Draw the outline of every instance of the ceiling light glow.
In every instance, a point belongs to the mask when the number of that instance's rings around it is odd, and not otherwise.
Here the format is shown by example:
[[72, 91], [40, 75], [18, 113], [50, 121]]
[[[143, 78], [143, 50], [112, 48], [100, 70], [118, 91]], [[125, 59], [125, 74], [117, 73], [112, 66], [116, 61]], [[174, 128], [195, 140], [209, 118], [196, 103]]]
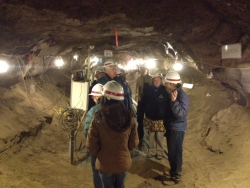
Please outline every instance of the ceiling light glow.
[[77, 61], [79, 57], [78, 54], [76, 54], [73, 56], [73, 60], [74, 59]]
[[149, 59], [145, 61], [145, 65], [148, 69], [152, 69], [156, 67], [156, 64], [155, 59]]
[[55, 61], [55, 65], [58, 67], [60, 67], [64, 65], [64, 62], [61, 57], [57, 57]]
[[5, 61], [1, 60], [0, 61], [0, 73], [3, 73], [7, 72], [7, 71], [9, 67], [9, 66]]
[[180, 71], [183, 67], [184, 66], [180, 63], [174, 63], [173, 65], [173, 69], [176, 71]]
[[127, 65], [123, 68], [126, 70], [133, 70], [137, 69], [137, 61], [132, 59], [133, 60], [128, 61]]

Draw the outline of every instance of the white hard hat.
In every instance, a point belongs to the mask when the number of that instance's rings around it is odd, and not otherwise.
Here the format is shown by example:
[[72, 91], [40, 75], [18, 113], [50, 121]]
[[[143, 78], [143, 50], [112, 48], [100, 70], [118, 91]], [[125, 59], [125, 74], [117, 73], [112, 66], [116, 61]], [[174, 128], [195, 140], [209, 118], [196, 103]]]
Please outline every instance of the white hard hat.
[[110, 60], [106, 60], [104, 64], [104, 68], [108, 68], [113, 66], [117, 66], [115, 62], [114, 61], [109, 59]]
[[98, 96], [102, 96], [103, 94], [102, 95], [103, 85], [101, 84], [98, 84], [94, 85], [94, 87], [92, 89], [90, 94], [88, 95]]
[[124, 91], [122, 86], [117, 82], [113, 80], [108, 82], [103, 86], [103, 95], [106, 97], [116, 100], [124, 100]]
[[181, 83], [181, 78], [178, 72], [174, 71], [170, 71], [165, 75], [164, 82], [167, 83], [165, 82], [170, 83], [175, 83], [173, 84]]
[[101, 69], [96, 70], [94, 74], [95, 75], [99, 73], [105, 73], [105, 71], [104, 70], [100, 68]]
[[153, 79], [157, 77], [161, 78], [162, 80], [162, 76], [163, 77], [161, 73], [157, 73], [153, 75], [152, 78]]

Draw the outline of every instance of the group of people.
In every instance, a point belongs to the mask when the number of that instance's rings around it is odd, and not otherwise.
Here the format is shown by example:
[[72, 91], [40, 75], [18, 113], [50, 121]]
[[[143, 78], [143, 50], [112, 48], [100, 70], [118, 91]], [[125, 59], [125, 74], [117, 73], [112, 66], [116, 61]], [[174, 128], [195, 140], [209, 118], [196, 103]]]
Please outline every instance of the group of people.
[[137, 109], [137, 126], [134, 120], [131, 110], [132, 104], [132, 94], [129, 86], [124, 78], [125, 72], [118, 74], [116, 64], [111, 60], [107, 60], [104, 64], [105, 71], [101, 78], [97, 78], [96, 83], [92, 88], [90, 95], [96, 105], [90, 108], [86, 116], [84, 133], [86, 138], [86, 145], [90, 155], [93, 172], [93, 180], [95, 188], [123, 188], [127, 171], [131, 168], [132, 162], [130, 151], [137, 147], [139, 142], [143, 142], [144, 136], [144, 127], [147, 128], [149, 137], [149, 149], [147, 155], [148, 159], [154, 157], [159, 160], [163, 159], [164, 152], [163, 145], [165, 136], [167, 141], [168, 157], [170, 168], [169, 174], [174, 182], [177, 183], [181, 180], [182, 170], [182, 147], [187, 124], [186, 118], [189, 101], [188, 97], [182, 89], [180, 76], [177, 72], [169, 71], [164, 78], [161, 74], [149, 75], [147, 67], [140, 67], [141, 76], [137, 78], [136, 87], [136, 97], [138, 102]]
[[164, 137], [166, 137], [167, 145], [168, 159], [170, 166], [170, 170], [169, 174], [174, 182], [177, 183], [181, 180], [182, 172], [182, 163], [183, 145], [184, 137], [187, 127], [187, 114], [189, 103], [189, 99], [186, 93], [182, 89], [181, 78], [178, 72], [171, 70], [168, 71], [164, 78], [161, 74], [157, 74], [150, 76], [146, 67], [140, 67], [141, 76], [137, 78], [137, 96], [138, 102], [137, 111], [138, 133], [141, 142], [143, 141], [144, 133], [144, 127], [147, 127], [149, 138], [149, 149], [147, 155], [148, 159], [154, 157], [160, 161], [163, 157], [164, 151], [163, 147]]

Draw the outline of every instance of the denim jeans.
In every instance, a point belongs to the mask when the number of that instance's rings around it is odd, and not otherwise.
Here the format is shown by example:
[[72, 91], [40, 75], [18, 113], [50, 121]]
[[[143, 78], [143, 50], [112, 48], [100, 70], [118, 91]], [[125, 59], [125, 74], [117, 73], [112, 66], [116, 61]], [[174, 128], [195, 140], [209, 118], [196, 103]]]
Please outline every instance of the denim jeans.
[[183, 160], [182, 158], [183, 152], [183, 144], [185, 132], [183, 131], [177, 131], [167, 130], [166, 132], [167, 142], [168, 154], [168, 158], [170, 166], [170, 173], [171, 177], [181, 177]]
[[100, 177], [99, 172], [95, 167], [95, 164], [97, 156], [93, 155], [90, 155], [91, 160], [91, 164], [93, 173], [93, 178], [94, 188], [103, 188], [103, 185]]
[[99, 172], [104, 186], [104, 188], [123, 188], [125, 187], [124, 184], [127, 172], [120, 173], [118, 174], [107, 174]]

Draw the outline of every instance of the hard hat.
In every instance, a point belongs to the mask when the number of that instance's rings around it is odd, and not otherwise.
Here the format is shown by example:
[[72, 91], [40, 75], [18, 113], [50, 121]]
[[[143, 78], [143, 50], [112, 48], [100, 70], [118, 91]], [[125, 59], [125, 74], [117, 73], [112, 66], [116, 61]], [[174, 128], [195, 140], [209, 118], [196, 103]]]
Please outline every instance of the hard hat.
[[95, 75], [99, 73], [105, 73], [105, 71], [104, 70], [100, 68], [101, 69], [96, 70], [94, 74]]
[[116, 64], [113, 60], [109, 59], [110, 60], [106, 60], [104, 64], [104, 68], [110, 68], [108, 67], [116, 66]]
[[103, 85], [101, 84], [98, 84], [94, 85], [94, 87], [92, 89], [90, 94], [88, 95], [98, 96], [102, 96], [103, 94], [102, 95]]
[[165, 75], [164, 82], [167, 83], [165, 82], [170, 83], [175, 83], [173, 84], [181, 83], [181, 79], [179, 73], [175, 71], [170, 71]]
[[117, 82], [113, 80], [108, 82], [103, 86], [103, 95], [106, 97], [116, 100], [124, 100], [124, 91], [122, 86]]
[[127, 74], [123, 69], [117, 68], [116, 74], [118, 75], [122, 75]]
[[163, 77], [161, 73], [157, 73], [153, 75], [152, 78], [153, 79], [157, 77], [161, 78], [162, 80], [162, 76]]

